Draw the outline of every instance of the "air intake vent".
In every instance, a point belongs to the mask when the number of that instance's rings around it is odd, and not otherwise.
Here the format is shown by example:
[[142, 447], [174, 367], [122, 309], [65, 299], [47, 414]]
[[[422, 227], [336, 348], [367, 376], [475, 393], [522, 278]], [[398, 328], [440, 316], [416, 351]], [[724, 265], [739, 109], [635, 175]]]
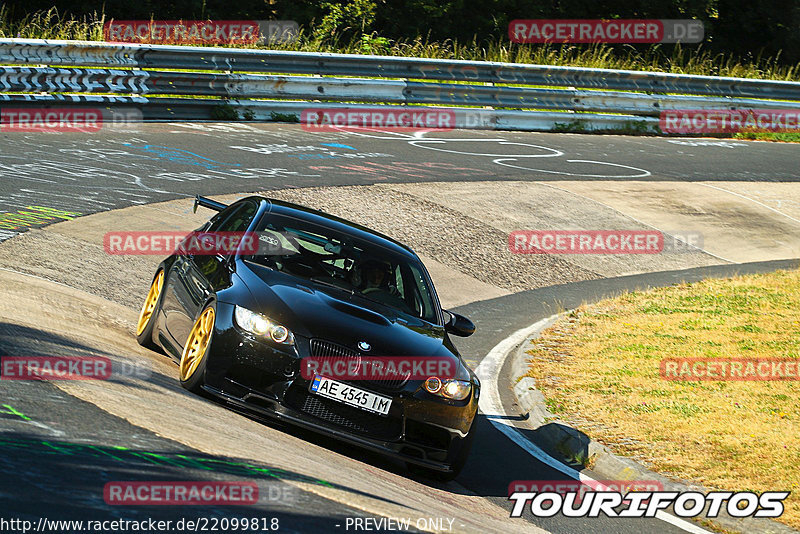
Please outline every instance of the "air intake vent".
[[397, 439], [402, 431], [402, 421], [397, 418], [380, 416], [372, 413], [311, 394], [302, 388], [294, 386], [288, 389], [285, 398], [286, 402], [294, 408], [312, 416], [348, 430], [374, 438], [389, 440]]

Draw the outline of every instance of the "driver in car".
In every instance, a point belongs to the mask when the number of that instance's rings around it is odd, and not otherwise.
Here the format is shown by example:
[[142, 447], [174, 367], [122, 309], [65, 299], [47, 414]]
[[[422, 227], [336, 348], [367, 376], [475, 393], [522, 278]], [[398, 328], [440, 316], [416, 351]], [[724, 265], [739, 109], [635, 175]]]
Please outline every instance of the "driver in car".
[[370, 298], [394, 307], [398, 307], [405, 310], [407, 306], [401, 298], [400, 294], [396, 287], [391, 282], [391, 266], [385, 262], [373, 259], [365, 260], [359, 267], [357, 278], [360, 278], [359, 283], [356, 284], [362, 294]]
[[357, 275], [357, 285], [361, 292], [367, 294], [375, 292], [379, 290], [393, 293], [389, 287], [388, 281], [389, 277], [390, 267], [387, 263], [372, 259], [368, 259], [360, 264]]

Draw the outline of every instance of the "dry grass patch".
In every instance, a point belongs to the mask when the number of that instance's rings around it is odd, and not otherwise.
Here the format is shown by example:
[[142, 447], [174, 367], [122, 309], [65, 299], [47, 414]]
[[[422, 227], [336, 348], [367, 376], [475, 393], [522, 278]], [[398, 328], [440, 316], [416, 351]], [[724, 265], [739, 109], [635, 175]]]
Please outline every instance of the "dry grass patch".
[[659, 362], [664, 358], [800, 358], [800, 270], [682, 284], [644, 292], [636, 292], [580, 309], [558, 322], [533, 343], [530, 372], [545, 395], [550, 410], [614, 451], [635, 458], [669, 477], [699, 482], [708, 487], [729, 490], [792, 490], [782, 521], [797, 528], [800, 523], [800, 417], [800, 381], [666, 381], [659, 376]]

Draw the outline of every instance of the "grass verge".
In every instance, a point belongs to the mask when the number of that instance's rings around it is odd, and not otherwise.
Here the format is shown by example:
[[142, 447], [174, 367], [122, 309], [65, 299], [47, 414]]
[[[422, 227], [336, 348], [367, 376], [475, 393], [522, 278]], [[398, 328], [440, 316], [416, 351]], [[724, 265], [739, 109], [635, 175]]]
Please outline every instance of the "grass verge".
[[779, 142], [800, 142], [800, 132], [767, 132], [761, 131], [759, 132], [745, 131], [736, 133], [733, 137], [737, 139], [755, 140], [759, 140]]
[[617, 453], [632, 457], [666, 476], [699, 482], [710, 488], [758, 491], [791, 490], [781, 522], [800, 528], [800, 440], [800, 381], [667, 381], [660, 377], [659, 366], [662, 358], [800, 358], [800, 270], [682, 284], [644, 292], [635, 292], [579, 309], [534, 340], [529, 375], [535, 377], [552, 412]]

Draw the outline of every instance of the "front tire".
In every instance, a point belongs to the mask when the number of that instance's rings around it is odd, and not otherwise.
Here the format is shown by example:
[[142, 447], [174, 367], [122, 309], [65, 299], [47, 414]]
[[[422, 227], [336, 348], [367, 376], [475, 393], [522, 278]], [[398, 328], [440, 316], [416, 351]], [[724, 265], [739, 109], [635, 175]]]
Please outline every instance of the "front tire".
[[202, 393], [201, 387], [204, 383], [206, 366], [208, 359], [207, 355], [215, 325], [215, 311], [213, 305], [208, 305], [203, 310], [193, 325], [181, 356], [179, 372], [181, 386], [194, 393]]
[[159, 269], [154, 278], [140, 313], [136, 329], [137, 341], [141, 346], [157, 351], [161, 349], [153, 340], [154, 329], [160, 309], [164, 280], [164, 269]]

